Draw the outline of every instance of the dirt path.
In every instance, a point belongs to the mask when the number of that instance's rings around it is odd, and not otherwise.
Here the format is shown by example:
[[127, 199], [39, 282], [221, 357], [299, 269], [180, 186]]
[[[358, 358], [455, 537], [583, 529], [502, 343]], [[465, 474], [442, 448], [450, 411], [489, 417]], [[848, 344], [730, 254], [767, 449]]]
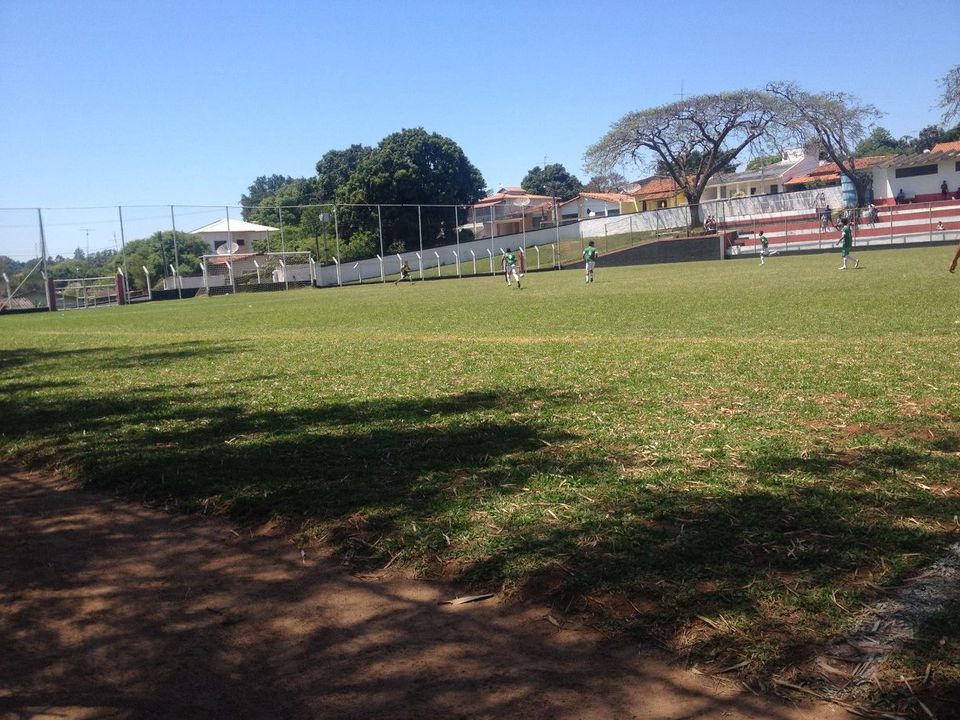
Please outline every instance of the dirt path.
[[669, 664], [669, 659], [580, 627], [558, 628], [546, 621], [543, 607], [499, 605], [496, 599], [470, 605], [437, 605], [456, 592], [436, 582], [353, 577], [328, 558], [301, 557], [296, 547], [275, 538], [242, 537], [224, 523], [162, 513], [58, 484], [49, 478], [0, 466], [0, 718], [418, 718], [545, 718], [669, 718], [786, 720], [847, 717], [841, 710], [822, 705], [789, 706], [730, 689]]

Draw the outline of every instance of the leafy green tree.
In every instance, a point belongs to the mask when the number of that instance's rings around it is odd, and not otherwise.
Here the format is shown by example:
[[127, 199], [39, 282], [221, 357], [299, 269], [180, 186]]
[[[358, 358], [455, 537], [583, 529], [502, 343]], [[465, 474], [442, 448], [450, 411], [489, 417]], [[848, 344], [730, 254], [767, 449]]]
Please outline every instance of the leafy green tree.
[[615, 122], [604, 136], [587, 150], [585, 157], [588, 169], [601, 172], [630, 163], [654, 167], [659, 160], [686, 197], [689, 207], [691, 226], [698, 227], [701, 223], [699, 212], [700, 199], [710, 179], [729, 165], [744, 149], [772, 132], [771, 125], [778, 114], [779, 106], [768, 94], [748, 89], [724, 94], [695, 96], [666, 105], [630, 113]]
[[584, 187], [577, 177], [568, 172], [561, 163], [546, 164], [543, 168], [536, 166], [527, 172], [521, 183], [521, 188], [529, 193], [537, 195], [554, 196], [562, 200], [575, 197]]
[[781, 154], [771, 154], [769, 155], [764, 155], [754, 158], [748, 162], [745, 169], [748, 171], [756, 170], [771, 165], [779, 163], [782, 159]]
[[277, 193], [281, 188], [294, 180], [292, 177], [275, 174], [270, 176], [260, 176], [248, 187], [248, 193], [241, 196], [240, 202], [243, 207], [242, 216], [244, 220], [250, 221], [253, 209], [261, 205], [263, 200]]
[[317, 180], [313, 178], [298, 178], [291, 180], [280, 187], [273, 193], [264, 197], [256, 208], [251, 209], [247, 218], [252, 222], [277, 227], [281, 224], [281, 213], [283, 226], [299, 225], [303, 206], [314, 204], [318, 202], [317, 193]]
[[943, 131], [941, 127], [937, 125], [931, 125], [921, 129], [913, 148], [913, 152], [920, 153], [930, 149], [939, 142], [943, 142]]
[[893, 137], [887, 129], [882, 127], [875, 127], [870, 134], [856, 145], [854, 152], [857, 157], [863, 157], [883, 155], [893, 155], [901, 152], [901, 143]]
[[361, 259], [370, 258], [379, 253], [379, 238], [372, 233], [367, 231], [359, 231], [351, 236], [342, 248], [340, 262], [350, 262]]
[[373, 148], [358, 144], [354, 144], [344, 150], [330, 150], [316, 163], [317, 181], [317, 197], [320, 202], [331, 202], [335, 200], [337, 188], [345, 185], [363, 160], [373, 154]]
[[[363, 157], [346, 182], [336, 189], [336, 200], [341, 204], [398, 205], [470, 205], [484, 194], [485, 183], [478, 169], [469, 161], [461, 148], [452, 139], [417, 128], [403, 130], [383, 138], [373, 151]], [[420, 229], [416, 212], [408, 208], [381, 207], [381, 216], [385, 243], [399, 240], [411, 247], [419, 242]], [[338, 207], [338, 216], [341, 220], [341, 234], [348, 236], [375, 225], [376, 209]], [[435, 243], [440, 231], [442, 219], [438, 213], [424, 213], [422, 231], [425, 245]], [[379, 253], [379, 236], [376, 246]]]

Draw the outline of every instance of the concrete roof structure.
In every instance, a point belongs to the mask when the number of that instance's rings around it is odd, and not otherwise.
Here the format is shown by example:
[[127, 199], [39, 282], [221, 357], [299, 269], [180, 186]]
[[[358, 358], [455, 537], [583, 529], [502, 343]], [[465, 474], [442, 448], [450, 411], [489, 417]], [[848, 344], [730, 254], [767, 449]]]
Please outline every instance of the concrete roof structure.
[[231, 219], [223, 218], [200, 228], [190, 231], [190, 234], [223, 233], [262, 232], [268, 232], [279, 231], [278, 228], [248, 222], [238, 219]]

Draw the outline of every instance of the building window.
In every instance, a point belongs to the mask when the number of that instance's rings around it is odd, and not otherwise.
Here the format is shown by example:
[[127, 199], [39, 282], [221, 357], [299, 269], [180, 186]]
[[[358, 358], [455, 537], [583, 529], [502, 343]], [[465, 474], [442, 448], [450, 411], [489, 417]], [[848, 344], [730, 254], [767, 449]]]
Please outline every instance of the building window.
[[245, 244], [245, 240], [241, 238], [236, 240], [236, 245], [237, 243], [238, 247], [243, 247]]
[[658, 202], [658, 209], [665, 209], [667, 206], [667, 201], [665, 200], [661, 200], [659, 201]]
[[955, 165], [955, 170], [956, 172], [960, 172], [960, 161], [957, 161]]
[[896, 169], [895, 174], [896, 178], [902, 178], [926, 175], [935, 175], [938, 171], [938, 166], [935, 164], [926, 165], [918, 166]]
[[772, 194], [778, 194], [778, 185], [775, 184], [770, 186], [769, 193]]
[[756, 189], [755, 187], [751, 187], [749, 193], [752, 196], [756, 194]]

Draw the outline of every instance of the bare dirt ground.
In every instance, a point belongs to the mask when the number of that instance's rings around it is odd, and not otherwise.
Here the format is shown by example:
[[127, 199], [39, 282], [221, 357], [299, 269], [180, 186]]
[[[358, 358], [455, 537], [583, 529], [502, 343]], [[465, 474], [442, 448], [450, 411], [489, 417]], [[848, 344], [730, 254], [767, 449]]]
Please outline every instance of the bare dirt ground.
[[353, 576], [329, 557], [305, 556], [283, 538], [261, 537], [214, 520], [179, 517], [70, 487], [53, 479], [0, 465], [0, 718], [397, 718], [666, 719], [785, 720], [849, 717], [839, 708], [818, 704], [787, 705], [687, 671], [664, 655], [586, 628], [546, 621], [547, 609], [531, 604], [502, 604], [496, 599], [455, 606], [437, 604], [458, 594], [452, 586], [397, 577]]

